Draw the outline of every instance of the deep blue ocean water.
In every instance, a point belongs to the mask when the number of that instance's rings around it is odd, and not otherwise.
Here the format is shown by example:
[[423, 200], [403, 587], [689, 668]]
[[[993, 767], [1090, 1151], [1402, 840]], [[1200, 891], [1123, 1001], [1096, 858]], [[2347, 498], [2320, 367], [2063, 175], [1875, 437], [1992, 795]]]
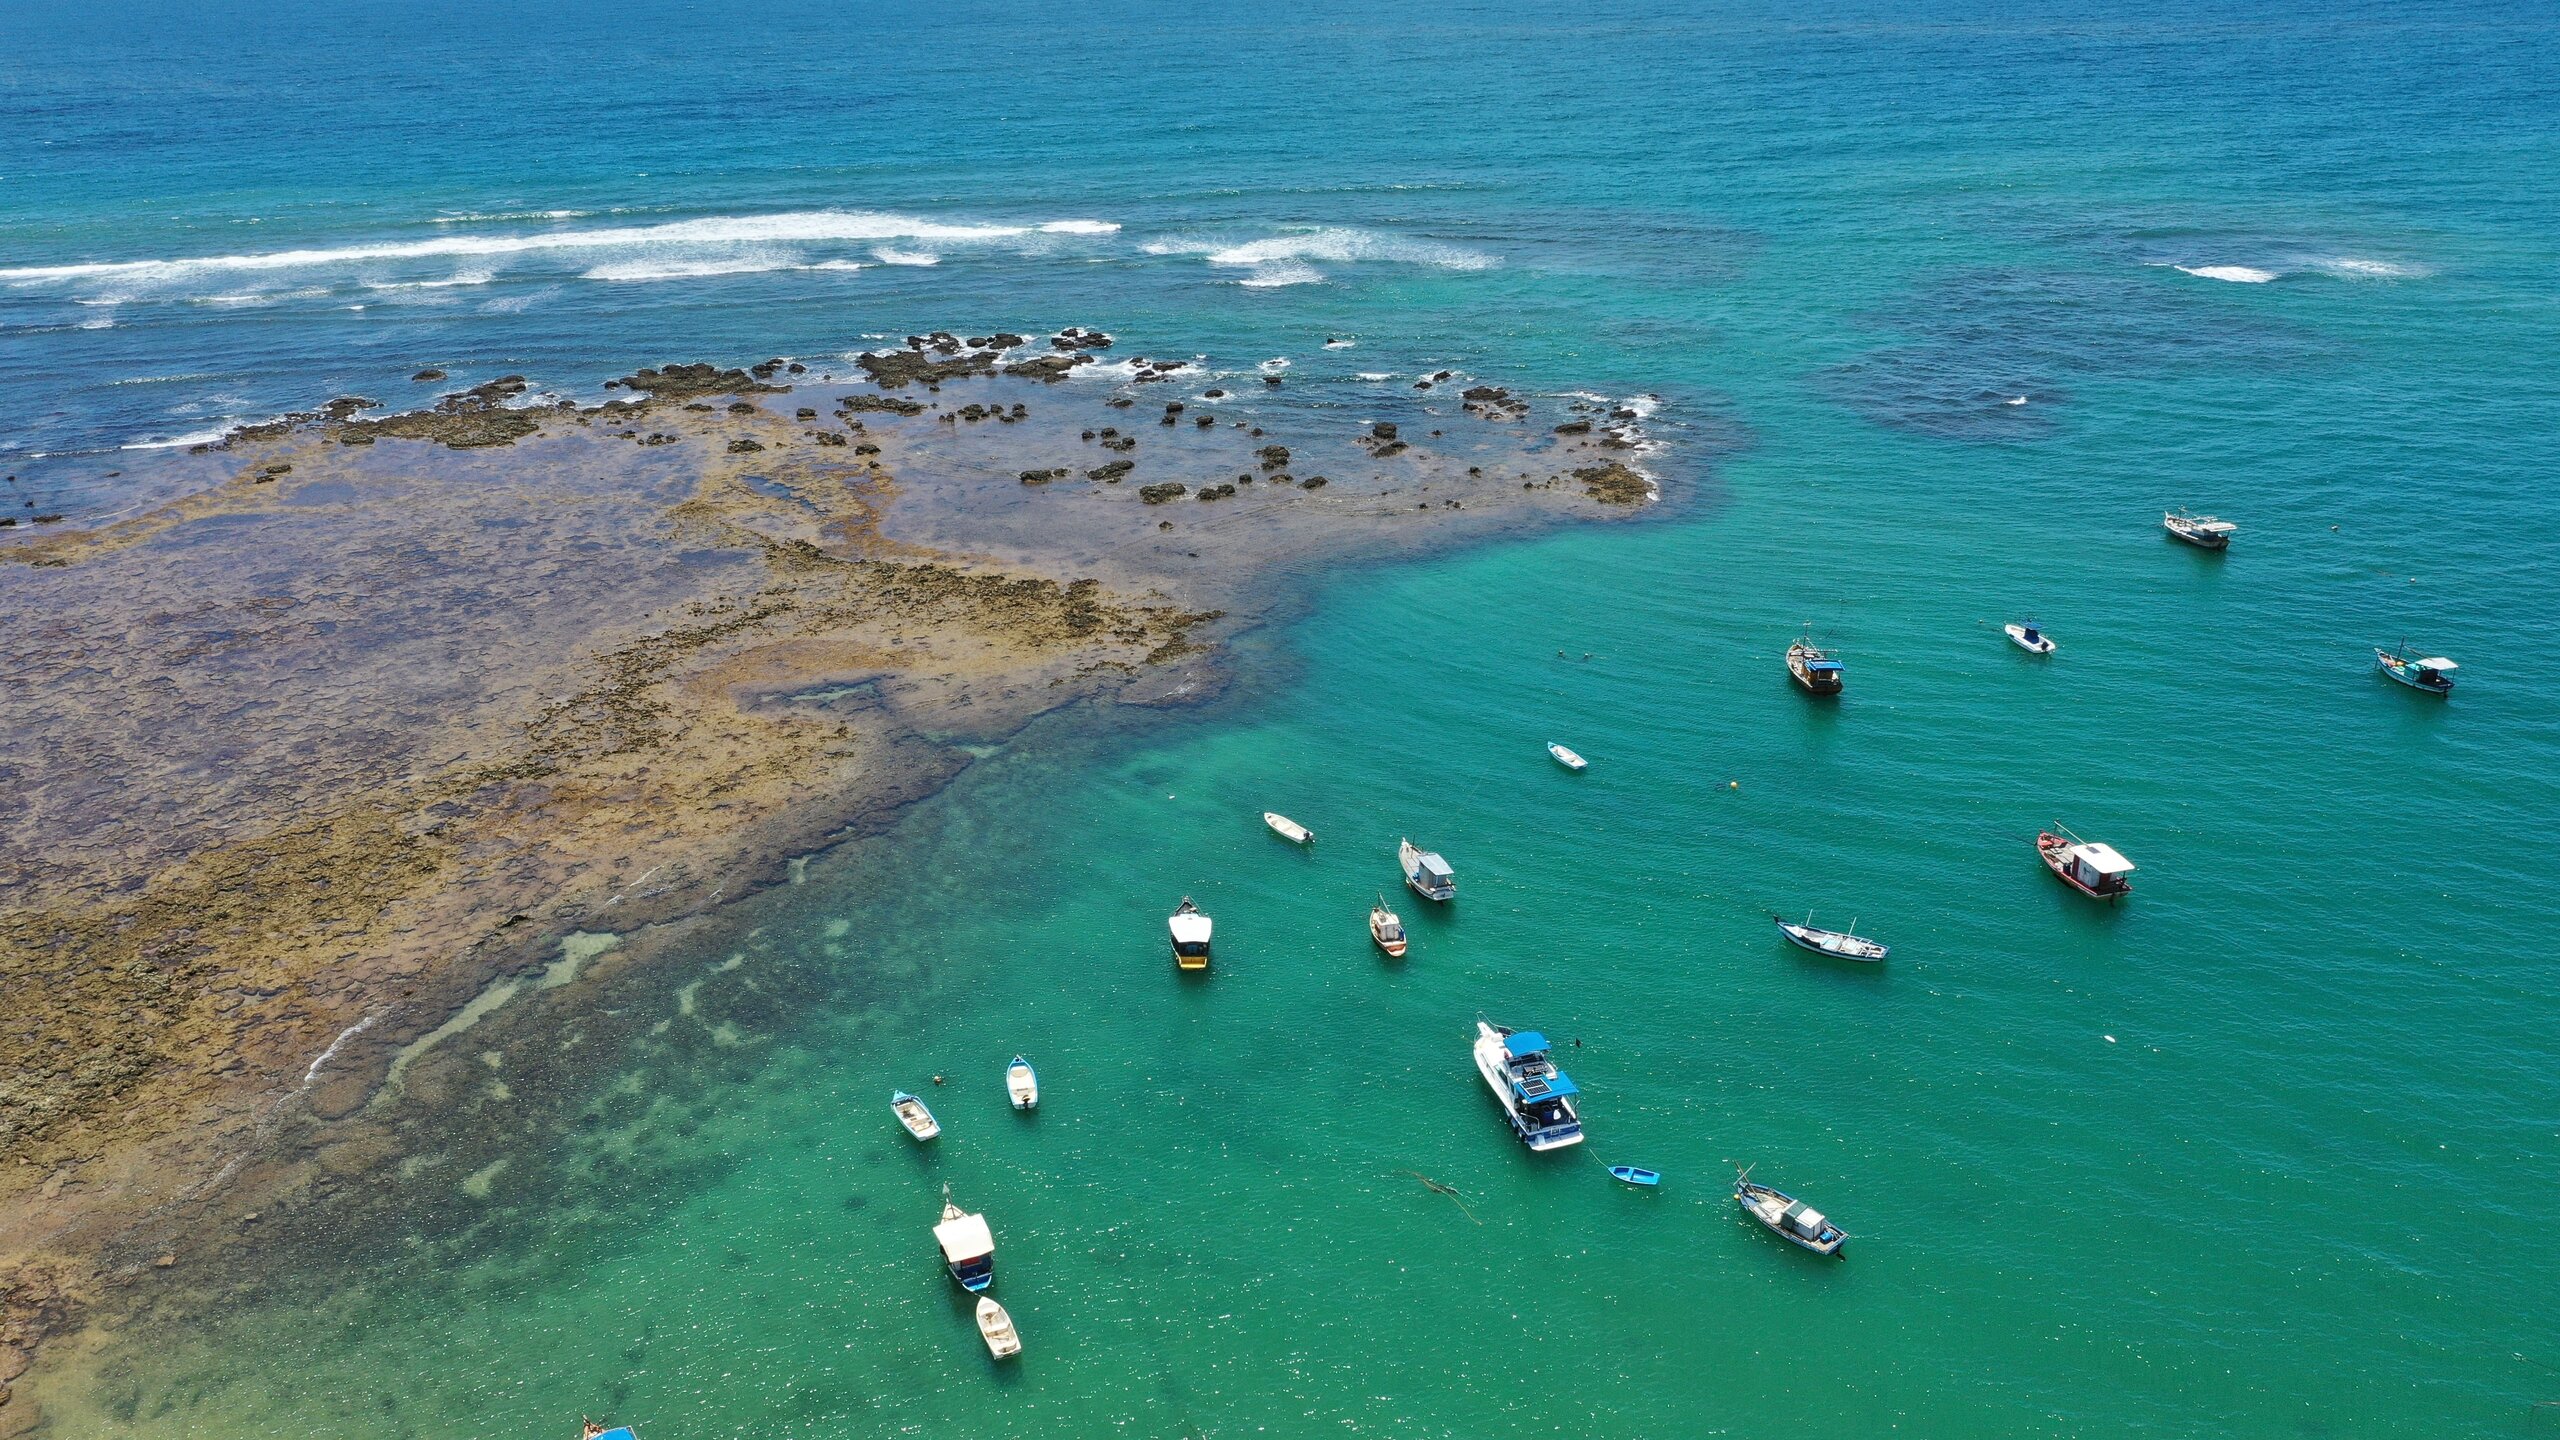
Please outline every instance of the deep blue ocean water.
[[[1100, 325], [1137, 350], [1291, 362], [1315, 393], [1382, 394], [1443, 365], [1530, 388], [1661, 397], [1665, 518], [1341, 578], [1287, 625], [1249, 637], [1237, 706], [1020, 743], [780, 900], [711, 987], [794, 966], [839, 974], [837, 1010], [701, 1044], [769, 1051], [756, 1084], [522, 1156], [520, 1168], [617, 1162], [614, 1204], [517, 1219], [545, 1238], [351, 1275], [331, 1303], [228, 1315], [193, 1350], [127, 1357], [45, 1387], [66, 1434], [516, 1436], [610, 1407], [649, 1437], [911, 1434], [2560, 1435], [2560, 988], [2549, 954], [2560, 831], [2560, 239], [2560, 19], [2543, 6], [1611, 7], [675, 6], [591, 12], [466, 3], [422, 11], [257, 4], [0, 9], [0, 458], [21, 513], [116, 514], [147, 498], [147, 450], [348, 391], [405, 402], [422, 364], [465, 382], [518, 371], [567, 395], [660, 360], [838, 356], [910, 330]], [[1573, 1036], [1594, 1142], [1539, 1164], [1506, 1141], [1464, 1059], [1478, 1011]], [[941, 1180], [990, 1213], [1030, 1355], [992, 1376], [922, 1246]], [[1451, 855], [1465, 898], [1382, 969], [1358, 926], [1404, 832]], [[1826, 1267], [1745, 1228], [1724, 1196], [1733, 1161], [1808, 1195], [1858, 1236]], [[2026, 838], [2057, 816], [2135, 856], [2140, 893], [2100, 911], [2043, 876]], [[1828, 969], [1776, 946], [1770, 908], [1858, 922], [1896, 947], [1882, 974]], [[1189, 891], [1220, 917], [1219, 975], [1177, 988], [1156, 947], [1163, 909]], [[936, 1069], [963, 1077], [930, 1161], [895, 1142], [878, 1099]], [[1775, 667], [1808, 623], [1853, 666], [1842, 703], [1809, 708]], [[2369, 649], [2403, 640], [2464, 663], [2449, 703], [2382, 682]], [[1039, 1058], [1053, 1099], [1031, 1127], [995, 1109], [993, 1076], [1016, 1048]], [[2242, 524], [2226, 557], [2164, 542], [2158, 514], [2188, 504]], [[686, 1008], [664, 1049], [627, 1058], [634, 1094], [685, 1068]], [[464, 1188], [422, 1165], [439, 1205], [510, 1204], [505, 1173]], [[1282, 851], [1252, 820], [1274, 807], [1319, 830], [1313, 857]], [[1996, 627], [2032, 611], [2063, 647], [2032, 663]], [[1598, 1162], [1665, 1169], [1658, 1195], [1611, 1189]], [[1538, 748], [1552, 737], [1595, 761], [1569, 779]]]

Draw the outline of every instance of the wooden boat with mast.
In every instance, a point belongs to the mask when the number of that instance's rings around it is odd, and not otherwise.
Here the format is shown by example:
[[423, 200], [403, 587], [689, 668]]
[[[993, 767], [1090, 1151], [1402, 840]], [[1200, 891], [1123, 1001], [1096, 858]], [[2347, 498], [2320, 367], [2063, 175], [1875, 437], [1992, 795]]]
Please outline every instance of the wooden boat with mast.
[[1801, 948], [1830, 957], [1870, 963], [1883, 961], [1889, 953], [1889, 946], [1854, 934], [1855, 920], [1848, 931], [1832, 931], [1811, 926], [1809, 913], [1807, 922], [1798, 924], [1773, 913], [1772, 918], [1786, 940]]
[[1787, 667], [1792, 680], [1809, 694], [1820, 696], [1833, 696], [1842, 693], [1845, 677], [1844, 665], [1813, 644], [1808, 633], [1788, 647], [1786, 654]]
[[2453, 672], [2459, 667], [2452, 661], [2442, 657], [2415, 659], [2376, 647], [2377, 670], [2400, 684], [2439, 696], [2448, 695], [2454, 686]]
[[1407, 953], [1408, 937], [1400, 917], [1387, 906], [1381, 893], [1369, 915], [1369, 932], [1375, 944], [1388, 958], [1402, 958]]

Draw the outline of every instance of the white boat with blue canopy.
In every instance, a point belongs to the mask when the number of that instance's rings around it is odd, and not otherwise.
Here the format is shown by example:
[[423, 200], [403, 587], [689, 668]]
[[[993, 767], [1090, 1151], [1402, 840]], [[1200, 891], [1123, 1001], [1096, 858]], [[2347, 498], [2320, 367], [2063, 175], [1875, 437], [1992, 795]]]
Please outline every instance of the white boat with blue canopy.
[[1516, 1031], [1480, 1020], [1473, 1054], [1481, 1076], [1501, 1104], [1517, 1138], [1534, 1152], [1580, 1144], [1585, 1137], [1574, 1100], [1579, 1088], [1553, 1063], [1547, 1038], [1537, 1031]]
[[994, 1242], [990, 1226], [982, 1215], [967, 1213], [951, 1201], [946, 1185], [941, 1219], [933, 1231], [950, 1277], [970, 1293], [983, 1292], [992, 1285]]

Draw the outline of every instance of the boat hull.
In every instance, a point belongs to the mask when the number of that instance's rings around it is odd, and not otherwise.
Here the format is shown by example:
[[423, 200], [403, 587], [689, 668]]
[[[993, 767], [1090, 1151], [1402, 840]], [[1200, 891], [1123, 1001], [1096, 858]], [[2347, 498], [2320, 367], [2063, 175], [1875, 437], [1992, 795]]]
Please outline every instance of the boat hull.
[[1036, 1073], [1026, 1062], [1017, 1059], [1006, 1071], [1007, 1090], [1013, 1106], [1017, 1111], [1030, 1111], [1036, 1109], [1039, 1100]]
[[1848, 1236], [1835, 1226], [1824, 1224], [1822, 1234], [1806, 1235], [1788, 1226], [1783, 1219], [1785, 1212], [1797, 1204], [1793, 1197], [1764, 1186], [1743, 1182], [1737, 1184], [1735, 1198], [1746, 1215], [1765, 1230], [1799, 1248], [1818, 1255], [1838, 1256]]
[[2022, 627], [2017, 625], [2004, 626], [2004, 631], [2013, 645], [2029, 654], [2043, 656], [2052, 654], [2057, 647], [2051, 638], [2039, 634], [2031, 639]]

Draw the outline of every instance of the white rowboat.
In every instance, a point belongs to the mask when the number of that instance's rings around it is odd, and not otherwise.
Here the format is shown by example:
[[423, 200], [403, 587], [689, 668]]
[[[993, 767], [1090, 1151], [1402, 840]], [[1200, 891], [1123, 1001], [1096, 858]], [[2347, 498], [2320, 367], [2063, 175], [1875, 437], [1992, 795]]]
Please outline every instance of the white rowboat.
[[1549, 742], [1546, 747], [1549, 754], [1559, 763], [1569, 770], [1579, 772], [1586, 769], [1588, 762], [1575, 751], [1559, 743]]
[[982, 1296], [975, 1306], [976, 1323], [993, 1358], [1001, 1360], [1019, 1355], [1022, 1349], [1020, 1338], [1007, 1311], [993, 1299]]
[[1029, 1111], [1037, 1108], [1039, 1096], [1035, 1071], [1024, 1056], [1017, 1054], [1008, 1065], [1005, 1075], [1007, 1090], [1014, 1108], [1020, 1111]]
[[893, 1092], [892, 1107], [899, 1121], [912, 1137], [918, 1141], [928, 1141], [937, 1137], [941, 1131], [938, 1122], [925, 1105], [918, 1097], [903, 1091]]
[[1263, 812], [1262, 819], [1271, 830], [1295, 844], [1304, 845], [1311, 843], [1315, 837], [1312, 831], [1283, 815], [1273, 812]]

